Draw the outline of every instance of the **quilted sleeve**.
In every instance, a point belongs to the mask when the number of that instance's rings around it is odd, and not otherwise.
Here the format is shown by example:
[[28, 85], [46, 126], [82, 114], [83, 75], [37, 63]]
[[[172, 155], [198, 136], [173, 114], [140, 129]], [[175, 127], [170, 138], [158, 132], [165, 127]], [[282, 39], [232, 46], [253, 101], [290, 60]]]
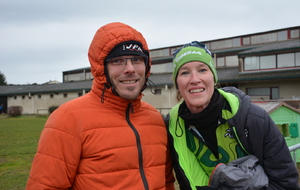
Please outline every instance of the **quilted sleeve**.
[[62, 108], [58, 108], [55, 112], [53, 112], [47, 121], [43, 130], [40, 137], [36, 154], [33, 161], [32, 166], [26, 188], [26, 190], [59, 189], [68, 189], [72, 184], [74, 180], [76, 173], [77, 166], [79, 162], [80, 158], [81, 150], [80, 140], [77, 134], [75, 122], [70, 113]]

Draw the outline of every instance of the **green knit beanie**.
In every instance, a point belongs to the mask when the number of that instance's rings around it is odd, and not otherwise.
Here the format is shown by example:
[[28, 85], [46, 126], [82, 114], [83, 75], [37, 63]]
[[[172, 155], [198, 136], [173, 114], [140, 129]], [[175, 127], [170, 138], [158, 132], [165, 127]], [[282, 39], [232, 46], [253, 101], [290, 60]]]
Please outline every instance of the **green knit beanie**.
[[177, 85], [176, 80], [178, 73], [179, 69], [186, 63], [194, 61], [199, 61], [204, 63], [208, 65], [214, 76], [214, 82], [217, 83], [218, 79], [217, 74], [211, 54], [204, 44], [201, 43], [196, 41], [192, 42], [184, 45], [183, 48], [179, 49], [179, 50], [174, 52], [173, 57], [173, 75], [172, 77], [174, 82], [177, 88]]

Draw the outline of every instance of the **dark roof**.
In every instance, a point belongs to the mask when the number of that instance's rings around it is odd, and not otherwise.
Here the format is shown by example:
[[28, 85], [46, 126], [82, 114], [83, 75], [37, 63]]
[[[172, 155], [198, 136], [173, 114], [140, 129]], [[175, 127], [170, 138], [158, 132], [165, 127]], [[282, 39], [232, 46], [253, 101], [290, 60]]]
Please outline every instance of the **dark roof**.
[[237, 77], [239, 70], [238, 72], [238, 67], [229, 67], [225, 68], [217, 68], [218, 81], [221, 82], [225, 80], [225, 81], [228, 80], [233, 80]]
[[264, 45], [259, 47], [244, 51], [240, 52], [239, 55], [243, 55], [257, 53], [262, 53], [275, 51], [279, 51], [293, 49], [299, 49], [300, 47], [300, 40], [298, 39], [299, 40], [286, 41], [282, 42], [278, 42]]
[[76, 72], [81, 71], [82, 72], [84, 70], [88, 71], [89, 69], [90, 71], [90, 67], [83, 67], [85, 68], [80, 68], [71, 70], [63, 71], [63, 73]]
[[234, 82], [251, 81], [256, 80], [283, 79], [296, 78], [300, 78], [300, 67], [296, 68], [287, 69], [281, 70], [273, 70], [263, 71], [243, 72], [239, 72], [237, 67], [235, 67], [231, 68], [217, 69], [218, 76], [219, 78], [219, 82]]
[[68, 82], [56, 84], [33, 85], [8, 85], [0, 86], [0, 96], [3, 95], [3, 96], [10, 95], [26, 94], [31, 93], [31, 94], [38, 93], [47, 93], [64, 92], [71, 91], [86, 90], [90, 90], [92, 85], [92, 80], [86, 80], [88, 81]]
[[[31, 85], [8, 85], [0, 86], [0, 96], [15, 95], [32, 93], [30, 94], [39, 93], [50, 93], [63, 92], [85, 90], [90, 90], [92, 85], [92, 80], [88, 80], [84, 81], [68, 82], [56, 84]], [[275, 79], [296, 78], [300, 78], [300, 68], [296, 68], [283, 70], [271, 71], [260, 71], [243, 73], [239, 73], [238, 68], [236, 67], [229, 67], [227, 68], [218, 68], [217, 70], [219, 81], [220, 83], [225, 82], [239, 82], [243, 81], [264, 80]], [[156, 86], [173, 85], [172, 77], [172, 73], [162, 73], [160, 74], [151, 74], [149, 78]], [[149, 83], [147, 87], [150, 87]]]
[[173, 56], [166, 56], [168, 57], [165, 56], [163, 57], [153, 57], [152, 60], [152, 65], [158, 64], [161, 63], [172, 62], [173, 58]]
[[[90, 90], [92, 85], [92, 80], [87, 80], [85, 81], [67, 82], [56, 84], [31, 85], [8, 85], [0, 86], [0, 96], [16, 95], [23, 94], [27, 94], [29, 93], [33, 94], [42, 93], [50, 93], [63, 92], [85, 90]], [[172, 74], [170, 73], [167, 73], [163, 74], [155, 74], [155, 78], [152, 74], [149, 78], [156, 86], [173, 85], [172, 78]], [[150, 86], [149, 83], [148, 86]]]
[[[226, 68], [218, 68], [217, 71], [218, 79], [220, 83], [225, 82], [238, 82], [247, 81], [260, 80], [281, 79], [296, 78], [300, 78], [300, 68], [296, 68], [283, 70], [261, 71], [243, 73], [239, 73], [238, 68], [239, 67], [230, 67]], [[173, 85], [172, 77], [172, 73], [164, 73], [160, 74], [151, 74], [149, 78], [156, 86], [169, 85]]]

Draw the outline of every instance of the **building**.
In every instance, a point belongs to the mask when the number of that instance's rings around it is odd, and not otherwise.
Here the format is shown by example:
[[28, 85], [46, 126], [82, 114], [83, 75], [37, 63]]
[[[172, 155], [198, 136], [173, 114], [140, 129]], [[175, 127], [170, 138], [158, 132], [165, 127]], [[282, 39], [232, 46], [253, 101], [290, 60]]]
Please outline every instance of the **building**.
[[[300, 26], [270, 31], [227, 38], [208, 41], [203, 41], [212, 53], [217, 70], [220, 86], [234, 86], [242, 90], [247, 94], [251, 96], [252, 100], [281, 100], [300, 99], [300, 37], [299, 33]], [[155, 102], [151, 102], [152, 97], [146, 95], [144, 99], [158, 108], [165, 108], [175, 105], [174, 98], [170, 101], [170, 97], [176, 97], [176, 91], [171, 81], [172, 61], [172, 52], [183, 45], [175, 46], [150, 50], [153, 61], [152, 73], [151, 77], [156, 85], [159, 86], [158, 92], [160, 97], [155, 98]]]
[[[283, 101], [300, 99], [300, 26], [291, 27], [244, 35], [206, 41], [202, 41], [211, 51], [217, 69], [220, 87], [229, 86], [234, 86], [242, 90], [247, 94], [251, 96], [252, 100], [274, 100]], [[28, 85], [16, 86], [0, 86], [0, 103], [4, 102], [5, 107], [15, 105], [22, 106], [25, 113], [40, 113], [46, 110], [51, 106], [58, 106], [65, 102], [82, 95], [90, 90], [92, 77], [89, 67], [77, 69], [63, 72], [63, 83], [59, 84]], [[151, 104], [164, 114], [168, 113], [169, 109], [177, 103], [176, 98], [176, 89], [173, 84], [172, 78], [172, 54], [176, 48], [180, 48], [182, 44], [176, 46], [164, 47], [151, 50], [150, 55], [152, 59], [152, 65], [150, 81], [152, 81], [144, 92], [143, 100]]]
[[22, 106], [23, 110], [23, 114], [48, 114], [48, 108], [52, 106], [58, 106], [68, 101], [81, 96], [86, 93], [90, 91], [92, 83], [92, 80], [86, 80], [84, 81], [72, 82], [62, 83], [48, 84], [48, 83], [40, 85], [14, 85], [0, 86], [0, 103], [4, 103], [5, 110], [11, 106]]
[[[300, 139], [299, 137], [300, 133], [299, 129], [300, 119], [300, 110], [293, 107], [283, 102], [276, 102], [261, 101], [257, 102], [253, 102], [264, 109], [270, 116], [277, 126], [281, 132], [283, 134], [288, 146], [290, 147], [292, 146], [300, 143]], [[298, 150], [296, 154], [296, 162], [300, 162], [300, 153]]]

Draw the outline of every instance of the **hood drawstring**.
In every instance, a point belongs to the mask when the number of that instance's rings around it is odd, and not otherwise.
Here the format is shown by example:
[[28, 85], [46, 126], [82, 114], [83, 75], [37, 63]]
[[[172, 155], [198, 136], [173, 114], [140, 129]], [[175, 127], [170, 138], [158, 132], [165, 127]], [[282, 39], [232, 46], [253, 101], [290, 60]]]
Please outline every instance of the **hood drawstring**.
[[[183, 130], [182, 126], [180, 124], [179, 120], [179, 116], [177, 116], [176, 123], [175, 133], [177, 137], [182, 137], [183, 133], [184, 133]], [[177, 133], [178, 125], [180, 130], [181, 130], [181, 134], [177, 134]]]
[[104, 103], [104, 94], [107, 88], [108, 89], [111, 87], [106, 83], [105, 82], [104, 87], [102, 91], [101, 99], [101, 103]]
[[[150, 89], [150, 91], [152, 94], [156, 94], [157, 92], [157, 88], [155, 84], [155, 83], [148, 78], [147, 84], [148, 83], [149, 83]], [[153, 85], [154, 87], [154, 92], [153, 89]]]

